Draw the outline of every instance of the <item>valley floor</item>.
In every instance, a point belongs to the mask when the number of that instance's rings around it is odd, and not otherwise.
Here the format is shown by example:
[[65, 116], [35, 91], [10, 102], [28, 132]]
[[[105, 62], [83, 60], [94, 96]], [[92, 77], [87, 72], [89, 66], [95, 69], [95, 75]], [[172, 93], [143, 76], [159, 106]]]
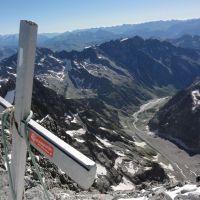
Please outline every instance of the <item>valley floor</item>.
[[149, 146], [155, 150], [158, 154], [158, 161], [168, 172], [169, 177], [173, 180], [174, 179], [181, 182], [188, 182], [195, 183], [196, 177], [200, 175], [200, 154], [192, 155], [194, 156], [189, 155], [186, 151], [181, 149], [176, 145], [168, 140], [160, 137], [149, 131], [147, 125], [149, 120], [155, 111], [165, 102], [167, 98], [158, 99], [152, 100], [142, 105], [139, 110], [132, 115], [132, 118], [127, 118], [121, 117], [121, 122], [124, 127], [125, 131], [130, 135], [140, 144], [144, 143], [143, 145]]

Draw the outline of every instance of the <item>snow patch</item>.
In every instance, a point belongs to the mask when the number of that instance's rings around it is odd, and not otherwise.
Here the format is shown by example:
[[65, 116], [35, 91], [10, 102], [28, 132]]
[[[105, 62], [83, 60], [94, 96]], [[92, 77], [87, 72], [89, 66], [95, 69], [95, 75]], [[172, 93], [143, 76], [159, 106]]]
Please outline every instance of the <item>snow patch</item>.
[[85, 140], [78, 138], [74, 138], [80, 143], [84, 143], [85, 141]]
[[103, 57], [99, 55], [98, 56], [97, 55], [98, 59], [103, 59]]
[[52, 55], [48, 55], [48, 56], [59, 63], [63, 63], [63, 61], [57, 58]]
[[147, 134], [154, 136], [155, 134], [155, 133], [150, 131], [148, 124], [145, 128], [146, 128]]
[[81, 128], [77, 130], [69, 130], [65, 132], [72, 137], [77, 136], [78, 136], [82, 135], [86, 133], [86, 130], [82, 128]]
[[100, 148], [103, 149], [103, 147], [97, 142], [94, 143]]
[[18, 76], [14, 73], [12, 73], [8, 71], [6, 72], [10, 75], [14, 75], [12, 76], [16, 77]]
[[99, 129], [104, 130], [108, 130], [104, 127], [99, 127]]
[[91, 46], [88, 46], [84, 47], [84, 49], [87, 49], [93, 47]]
[[72, 119], [71, 123], [78, 123], [78, 121], [76, 117], [74, 115], [73, 121]]
[[[8, 154], [8, 161], [10, 165], [11, 163], [11, 154]], [[4, 165], [6, 169], [6, 172], [8, 170], [7, 163], [5, 161]]]
[[66, 198], [70, 197], [70, 195], [66, 193], [60, 193], [59, 196], [61, 200], [68, 199]]
[[37, 154], [35, 157], [37, 162], [39, 162], [40, 158]]
[[62, 70], [60, 72], [56, 72], [52, 70], [48, 70], [48, 71], [50, 74], [52, 76], [60, 80], [60, 81], [64, 81], [63, 80], [65, 76], [65, 72], [64, 74], [65, 68], [66, 67], [62, 66]]
[[44, 62], [44, 61], [46, 58], [46, 56], [45, 56], [39, 60], [41, 61], [39, 62]]
[[117, 169], [121, 164], [123, 160], [123, 158], [122, 157], [118, 157], [115, 161], [115, 163], [114, 168]]
[[59, 168], [58, 171], [59, 174], [64, 174], [66, 173]]
[[72, 120], [72, 116], [71, 116], [66, 113], [64, 115], [67, 120]]
[[176, 182], [177, 181], [175, 176], [173, 175], [168, 174], [168, 176], [172, 182]]
[[118, 151], [115, 151], [116, 154], [122, 157], [125, 157], [126, 155]]
[[98, 175], [106, 175], [107, 173], [107, 171], [105, 167], [98, 163], [96, 163], [97, 169], [96, 173], [96, 177], [97, 179]]
[[[171, 191], [166, 191], [167, 194], [174, 200], [175, 197], [179, 194], [181, 194], [185, 196], [192, 193], [195, 194], [199, 194], [200, 196], [200, 187], [198, 187], [195, 185], [189, 184], [187, 184], [182, 187], [176, 187], [175, 190]], [[183, 190], [184, 192], [184, 193], [182, 192]]]
[[[175, 188], [171, 190], [166, 190], [168, 191], [164, 190], [163, 192], [170, 196], [172, 200], [177, 199], [175, 198], [179, 195], [182, 195], [186, 197], [183, 199], [190, 199], [190, 197], [188, 197], [189, 194], [200, 195], [200, 187], [192, 184], [187, 184], [181, 187], [175, 187]], [[144, 197], [128, 198], [121, 198], [117, 200], [146, 200], [150, 199], [146, 196], [142, 196]], [[156, 187], [151, 190], [155, 191], [163, 188], [160, 187]]]
[[113, 145], [109, 143], [107, 139], [102, 139], [97, 136], [96, 137], [97, 139], [107, 147], [108, 147]]
[[155, 157], [154, 155], [152, 161], [157, 162], [159, 157], [158, 153]]
[[167, 165], [161, 162], [158, 163], [165, 169], [172, 171], [174, 171], [174, 169], [172, 165], [170, 164]]
[[124, 38], [120, 40], [120, 42], [124, 42], [124, 41], [128, 40], [128, 38]]
[[132, 182], [130, 182], [127, 178], [123, 177], [122, 181], [119, 185], [115, 186], [112, 186], [112, 189], [115, 191], [124, 190], [122, 191], [127, 190], [133, 190], [135, 187]]
[[29, 174], [32, 173], [32, 168], [31, 167], [27, 167], [27, 170], [26, 170]]
[[1, 79], [0, 82], [1, 84], [3, 82], [4, 83], [8, 82], [9, 79], [7, 78], [3, 79]]
[[191, 92], [192, 97], [193, 101], [193, 105], [192, 110], [194, 110], [198, 107], [200, 106], [200, 91], [199, 90], [195, 90]]
[[137, 172], [138, 168], [135, 167], [132, 162], [128, 162], [126, 166], [127, 171], [133, 175], [134, 174]]
[[146, 143], [144, 142], [134, 142], [134, 143], [136, 146], [144, 148], [146, 145]]

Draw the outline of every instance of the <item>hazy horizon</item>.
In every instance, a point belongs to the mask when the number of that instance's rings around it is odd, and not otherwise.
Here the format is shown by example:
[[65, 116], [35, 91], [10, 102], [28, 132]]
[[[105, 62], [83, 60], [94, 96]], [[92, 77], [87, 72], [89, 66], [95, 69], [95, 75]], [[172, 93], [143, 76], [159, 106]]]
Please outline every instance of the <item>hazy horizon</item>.
[[[91, 27], [79, 28], [71, 30], [66, 30], [62, 32], [55, 31], [53, 32], [39, 32], [39, 34], [61, 34], [67, 32], [81, 31], [84, 30], [92, 29], [105, 28], [114, 27], [126, 25], [135, 25], [148, 23], [155, 22], [164, 21], [162, 22], [173, 21], [183, 21], [196, 20], [200, 19], [200, 17], [196, 17], [198, 18], [194, 18], [178, 19], [173, 19], [161, 20], [163, 19], [157, 20], [147, 21], [135, 23], [119, 24], [104, 26]], [[16, 32], [14, 33], [6, 33], [4, 34], [0, 33], [0, 35], [14, 35], [19, 33]], [[26, 20], [25, 18], [24, 20]], [[19, 22], [20, 24], [20, 21]]]
[[166, 1], [154, 0], [112, 0], [103, 0], [99, 1], [87, 0], [76, 0], [72, 1], [68, 0], [59, 0], [58, 2], [54, 0], [47, 0], [39, 1], [40, 0], [31, 1], [21, 0], [17, 1], [7, 0], [1, 2], [0, 11], [0, 18], [4, 20], [0, 20], [0, 34], [14, 34], [18, 32], [19, 28], [19, 22], [21, 19], [35, 21], [39, 26], [39, 33], [52, 33], [56, 32], [59, 33], [81, 29], [85, 29], [99, 27], [107, 27], [125, 24], [135, 24], [153, 21], [178, 19], [177, 20], [200, 18], [199, 10], [200, 6], [200, 1], [196, 0], [170, 0]]

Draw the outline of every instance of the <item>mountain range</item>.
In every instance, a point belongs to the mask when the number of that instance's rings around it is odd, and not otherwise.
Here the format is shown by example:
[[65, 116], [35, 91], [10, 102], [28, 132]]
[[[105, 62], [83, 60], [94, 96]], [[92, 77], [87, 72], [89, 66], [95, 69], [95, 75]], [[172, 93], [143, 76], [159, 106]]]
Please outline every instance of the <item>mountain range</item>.
[[[111, 41], [98, 46], [91, 47], [86, 49], [81, 52], [75, 51], [68, 52], [64, 51], [58, 52], [54, 52], [49, 49], [37, 49], [36, 66], [35, 71], [37, 79], [41, 81], [45, 86], [55, 90], [58, 94], [62, 95], [66, 98], [98, 98], [104, 101], [108, 104], [120, 108], [133, 107], [141, 104], [141, 102], [156, 96], [154, 95], [162, 96], [174, 90], [181, 89], [190, 85], [195, 78], [200, 75], [200, 62], [199, 60], [200, 54], [198, 50], [188, 49], [176, 47], [167, 42], [154, 39], [145, 40], [139, 37], [134, 38]], [[15, 78], [16, 74], [16, 63], [17, 55], [13, 55], [7, 59], [5, 59], [0, 63], [1, 79], [6, 78], [9, 76]]]
[[[68, 52], [64, 50], [55, 52], [47, 48], [38, 48], [36, 54], [32, 110], [34, 111], [34, 119], [64, 140], [94, 160], [97, 164], [97, 177], [91, 189], [93, 192], [98, 191], [102, 193], [112, 192], [119, 196], [119, 190], [134, 190], [134, 195], [144, 189], [146, 194], [151, 187], [162, 186], [168, 187], [171, 183], [173, 170], [169, 172], [171, 168], [156, 159], [158, 155], [154, 149], [126, 133], [121, 121], [123, 117], [130, 117], [139, 107], [145, 101], [153, 98], [171, 95], [177, 91], [188, 87], [186, 97], [182, 93], [175, 96], [177, 108], [169, 109], [170, 116], [183, 111], [189, 114], [186, 101], [190, 102], [192, 112], [198, 112], [199, 98], [196, 86], [189, 89], [194, 80], [200, 76], [200, 51], [196, 49], [190, 49], [174, 46], [170, 42], [153, 39], [146, 39], [136, 36], [136, 37], [113, 40], [86, 48], [82, 51], [72, 51]], [[65, 190], [69, 189], [77, 192], [81, 192], [80, 188], [69, 178], [37, 152], [35, 152], [38, 157], [38, 162], [45, 173], [46, 184], [51, 188], [54, 194], [58, 193], [58, 188]], [[17, 53], [0, 61], [0, 95], [5, 96], [8, 91], [14, 93], [16, 74]], [[28, 169], [26, 173], [26, 190], [38, 186], [36, 174], [30, 169], [31, 163], [28, 158]], [[181, 137], [181, 128], [178, 132], [178, 127], [173, 124], [177, 120], [172, 120], [172, 126], [177, 130], [175, 136]], [[194, 140], [185, 135], [183, 139], [189, 145]], [[4, 162], [0, 158], [0, 168], [5, 169]], [[177, 123], [181, 122], [183, 115], [178, 114]], [[166, 105], [167, 109], [175, 100], [171, 99]], [[162, 120], [168, 124], [168, 114]], [[153, 127], [157, 128], [159, 123], [154, 123]], [[184, 103], [179, 108], [179, 101]]]
[[[103, 43], [112, 39], [117, 39], [136, 36], [137, 35], [146, 39], [149, 38], [155, 38], [164, 40], [165, 39], [169, 39], [178, 38], [186, 34], [195, 35], [200, 35], [200, 19], [193, 19], [189, 20], [179, 20], [161, 21], [157, 21], [149, 22], [138, 24], [127, 24], [118, 26], [108, 27], [104, 27], [87, 29], [77, 30], [69, 32], [69, 31], [62, 33], [54, 33], [38, 34], [38, 47], [46, 47], [58, 51], [65, 50], [69, 51], [73, 50], [77, 50], [79, 51], [84, 49], [85, 47]], [[16, 33], [11, 35], [0, 35], [0, 47], [12, 47], [17, 48], [18, 36]]]

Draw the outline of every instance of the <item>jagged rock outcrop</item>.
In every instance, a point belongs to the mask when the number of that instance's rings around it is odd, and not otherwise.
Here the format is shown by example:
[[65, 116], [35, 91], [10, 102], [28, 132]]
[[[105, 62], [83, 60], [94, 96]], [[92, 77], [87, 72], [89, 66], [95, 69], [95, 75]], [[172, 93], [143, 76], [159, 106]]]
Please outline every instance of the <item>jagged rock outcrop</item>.
[[[139, 185], [146, 182], [155, 180], [155, 184], [167, 182], [168, 178], [163, 169], [158, 165], [156, 163], [145, 160], [141, 162], [141, 153], [135, 146], [131, 137], [124, 133], [121, 125], [120, 125], [117, 111], [111, 108], [107, 107], [104, 103], [97, 99], [77, 100], [66, 99], [61, 96], [58, 96], [53, 90], [45, 88], [39, 81], [35, 80], [33, 95], [33, 105], [32, 107], [35, 114], [35, 118], [38, 119], [44, 118], [39, 122], [44, 126], [53, 132], [62, 139], [89, 157], [97, 162], [97, 179], [94, 184], [93, 187], [104, 193], [105, 191], [111, 190], [111, 186], [115, 186], [119, 185], [123, 177], [127, 177], [130, 181], [129, 185], [134, 184]], [[138, 166], [139, 164], [142, 171], [137, 173], [133, 172], [130, 172], [129, 165]], [[60, 178], [61, 183], [69, 184], [70, 179], [66, 178], [62, 175]], [[55, 169], [52, 168], [53, 171], [51, 175], [56, 176]], [[137, 164], [137, 156], [140, 160]], [[144, 167], [148, 166], [149, 171]], [[45, 99], [48, 95], [48, 101]], [[135, 152], [132, 154], [128, 153], [130, 152]], [[48, 165], [48, 170], [51, 169]]]
[[[161, 42], [155, 39], [145, 40], [139, 37], [136, 37], [124, 40], [117, 40], [108, 42], [101, 45], [92, 47], [85, 49], [81, 52], [74, 51], [68, 52], [64, 51], [58, 52], [54, 52], [49, 49], [38, 49], [37, 52], [35, 72], [36, 78], [47, 87], [52, 89], [61, 95], [69, 99], [74, 99], [93, 98], [97, 97], [108, 104], [118, 108], [133, 108], [139, 105], [145, 100], [149, 99], [156, 95], [162, 96], [173, 92], [173, 90], [180, 89], [189, 86], [200, 73], [200, 64], [199, 59], [200, 55], [197, 50], [187, 49], [176, 47], [167, 42]], [[14, 55], [0, 62], [0, 75], [1, 79], [10, 78], [15, 80], [16, 74], [16, 62], [17, 56]]]
[[189, 151], [200, 152], [200, 131], [199, 133], [200, 127], [200, 81], [198, 80], [189, 87], [179, 92], [168, 101], [150, 121], [149, 125], [151, 130], [156, 131], [160, 135], [170, 139], [174, 141], [185, 149]]
[[[34, 81], [32, 108], [34, 112], [34, 119], [63, 140], [71, 145], [92, 159], [97, 163], [97, 173], [95, 181], [89, 191], [103, 192], [101, 193], [120, 191], [124, 186], [126, 190], [137, 190], [136, 186], [139, 188], [144, 187], [149, 189], [151, 181], [151, 186], [167, 183], [169, 179], [162, 167], [155, 163], [150, 161], [156, 154], [147, 154], [145, 149], [136, 147], [134, 140], [123, 131], [123, 128], [120, 123], [117, 110], [110, 107], [100, 100], [96, 99], [66, 99], [61, 95], [56, 94], [53, 90], [43, 86], [41, 82], [36, 79]], [[59, 188], [65, 191], [72, 190], [70, 191], [82, 192], [82, 189], [65, 174], [34, 149], [33, 149], [39, 165], [42, 170], [42, 175], [45, 179], [46, 184], [51, 191], [54, 188]], [[27, 164], [25, 189], [32, 195], [32, 191], [38, 195], [42, 195], [38, 189], [38, 191], [33, 189], [39, 186], [39, 181], [37, 175], [31, 167], [32, 163], [30, 157], [27, 155]], [[1, 159], [1, 166], [5, 171], [5, 162]]]

